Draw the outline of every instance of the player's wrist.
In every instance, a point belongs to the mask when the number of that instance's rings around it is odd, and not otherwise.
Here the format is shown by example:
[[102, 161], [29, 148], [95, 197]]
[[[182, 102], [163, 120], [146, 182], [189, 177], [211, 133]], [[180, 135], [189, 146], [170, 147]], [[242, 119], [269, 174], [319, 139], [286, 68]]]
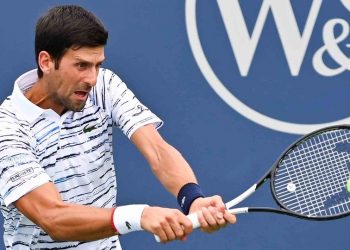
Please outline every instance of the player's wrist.
[[117, 233], [121, 235], [135, 231], [139, 231], [143, 230], [141, 226], [141, 219], [143, 211], [145, 207], [149, 206], [145, 204], [138, 204], [136, 205], [131, 205], [121, 206], [114, 209], [112, 213], [112, 223], [113, 227]]
[[186, 183], [180, 190], [177, 196], [177, 200], [184, 214], [189, 214], [190, 209], [193, 202], [197, 199], [205, 196], [201, 188], [198, 184], [194, 183]]

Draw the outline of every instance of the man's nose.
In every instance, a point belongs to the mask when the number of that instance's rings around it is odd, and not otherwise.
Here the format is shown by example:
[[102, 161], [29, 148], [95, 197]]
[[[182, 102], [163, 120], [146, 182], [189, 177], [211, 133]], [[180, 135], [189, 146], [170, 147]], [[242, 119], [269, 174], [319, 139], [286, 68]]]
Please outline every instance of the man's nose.
[[92, 85], [92, 87], [96, 85], [98, 73], [98, 69], [96, 69], [93, 67], [88, 71], [86, 79], [86, 82], [90, 84], [91, 87]]

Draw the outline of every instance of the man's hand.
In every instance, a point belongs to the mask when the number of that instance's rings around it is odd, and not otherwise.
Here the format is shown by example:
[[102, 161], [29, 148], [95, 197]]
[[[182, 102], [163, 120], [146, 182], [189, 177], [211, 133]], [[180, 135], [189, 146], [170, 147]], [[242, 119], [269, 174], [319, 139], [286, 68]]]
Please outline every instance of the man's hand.
[[143, 211], [141, 218], [141, 227], [145, 230], [154, 234], [158, 236], [163, 243], [175, 240], [185, 240], [187, 235], [192, 232], [192, 223], [183, 213], [176, 209], [172, 209], [157, 207], [146, 207]]
[[216, 231], [230, 223], [230, 224], [234, 224], [236, 221], [236, 216], [230, 213], [226, 210], [225, 205], [220, 196], [216, 195], [215, 196], [203, 198], [198, 198], [195, 200], [193, 202], [190, 209], [190, 213], [197, 213], [198, 217], [201, 227], [202, 231], [209, 233]]

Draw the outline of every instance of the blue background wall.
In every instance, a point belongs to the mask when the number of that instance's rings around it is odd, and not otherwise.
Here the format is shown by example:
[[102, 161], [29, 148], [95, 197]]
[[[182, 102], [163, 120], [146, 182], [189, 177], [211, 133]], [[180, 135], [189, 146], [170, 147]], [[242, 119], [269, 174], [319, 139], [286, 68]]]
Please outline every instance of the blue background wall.
[[[239, 194], [261, 177], [286, 147], [300, 135], [281, 132], [256, 124], [228, 106], [211, 88], [199, 68], [193, 55], [186, 31], [185, 10], [186, 1], [140, 0], [118, 1], [46, 1], [42, 0], [30, 1], [12, 0], [2, 4], [0, 11], [1, 84], [0, 95], [1, 101], [12, 92], [13, 82], [20, 74], [35, 67], [35, 62], [33, 45], [35, 24], [38, 17], [52, 5], [67, 3], [77, 3], [96, 13], [110, 30], [110, 37], [106, 51], [107, 60], [104, 66], [113, 70], [123, 79], [139, 98], [165, 121], [165, 126], [159, 131], [167, 140], [181, 151], [192, 166], [206, 194], [221, 194], [226, 201]], [[242, 101], [261, 113], [284, 121], [307, 124], [328, 122], [345, 118], [349, 115], [348, 100], [350, 87], [348, 69], [334, 76], [326, 77], [316, 72], [312, 64], [312, 59], [317, 50], [325, 45], [322, 36], [323, 28], [329, 19], [340, 18], [349, 21], [350, 13], [340, 1], [323, 1], [299, 74], [291, 76], [271, 12], [268, 16], [248, 75], [244, 78], [240, 75], [216, 1], [197, 1], [196, 14], [197, 26], [203, 49], [212, 68], [228, 89]], [[123, 236], [122, 242], [125, 249], [294, 249], [348, 249], [350, 241], [348, 232], [349, 218], [326, 222], [310, 222], [277, 215], [261, 214], [239, 215], [237, 224], [210, 235], [197, 231], [190, 236], [186, 243], [176, 242], [163, 245], [155, 243], [152, 235], [142, 232]], [[152, 175], [147, 164], [134, 147], [119, 131], [115, 131], [114, 143], [119, 189], [118, 204], [141, 203], [177, 208], [176, 200], [164, 190]], [[249, 32], [253, 30], [263, 0], [248, 0], [241, 3]], [[312, 1], [291, 1], [299, 27], [303, 31]], [[264, 187], [245, 204], [271, 205], [271, 200], [268, 187]], [[336, 68], [342, 66], [325, 51], [324, 59], [329, 67]], [[347, 39], [336, 43], [347, 58], [348, 54]], [[335, 30], [335, 36], [339, 36], [344, 30], [339, 25]]]

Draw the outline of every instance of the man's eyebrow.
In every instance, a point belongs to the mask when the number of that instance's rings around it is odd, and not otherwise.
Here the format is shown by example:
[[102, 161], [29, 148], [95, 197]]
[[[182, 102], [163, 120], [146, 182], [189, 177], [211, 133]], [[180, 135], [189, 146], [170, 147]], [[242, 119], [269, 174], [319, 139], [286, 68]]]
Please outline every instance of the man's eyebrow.
[[[88, 65], [93, 65], [94, 63], [90, 61], [88, 61], [82, 58], [77, 57], [73, 59], [77, 62], [75, 63], [84, 63]], [[106, 59], [102, 59], [102, 60], [97, 62], [97, 64], [102, 64], [105, 60]]]

